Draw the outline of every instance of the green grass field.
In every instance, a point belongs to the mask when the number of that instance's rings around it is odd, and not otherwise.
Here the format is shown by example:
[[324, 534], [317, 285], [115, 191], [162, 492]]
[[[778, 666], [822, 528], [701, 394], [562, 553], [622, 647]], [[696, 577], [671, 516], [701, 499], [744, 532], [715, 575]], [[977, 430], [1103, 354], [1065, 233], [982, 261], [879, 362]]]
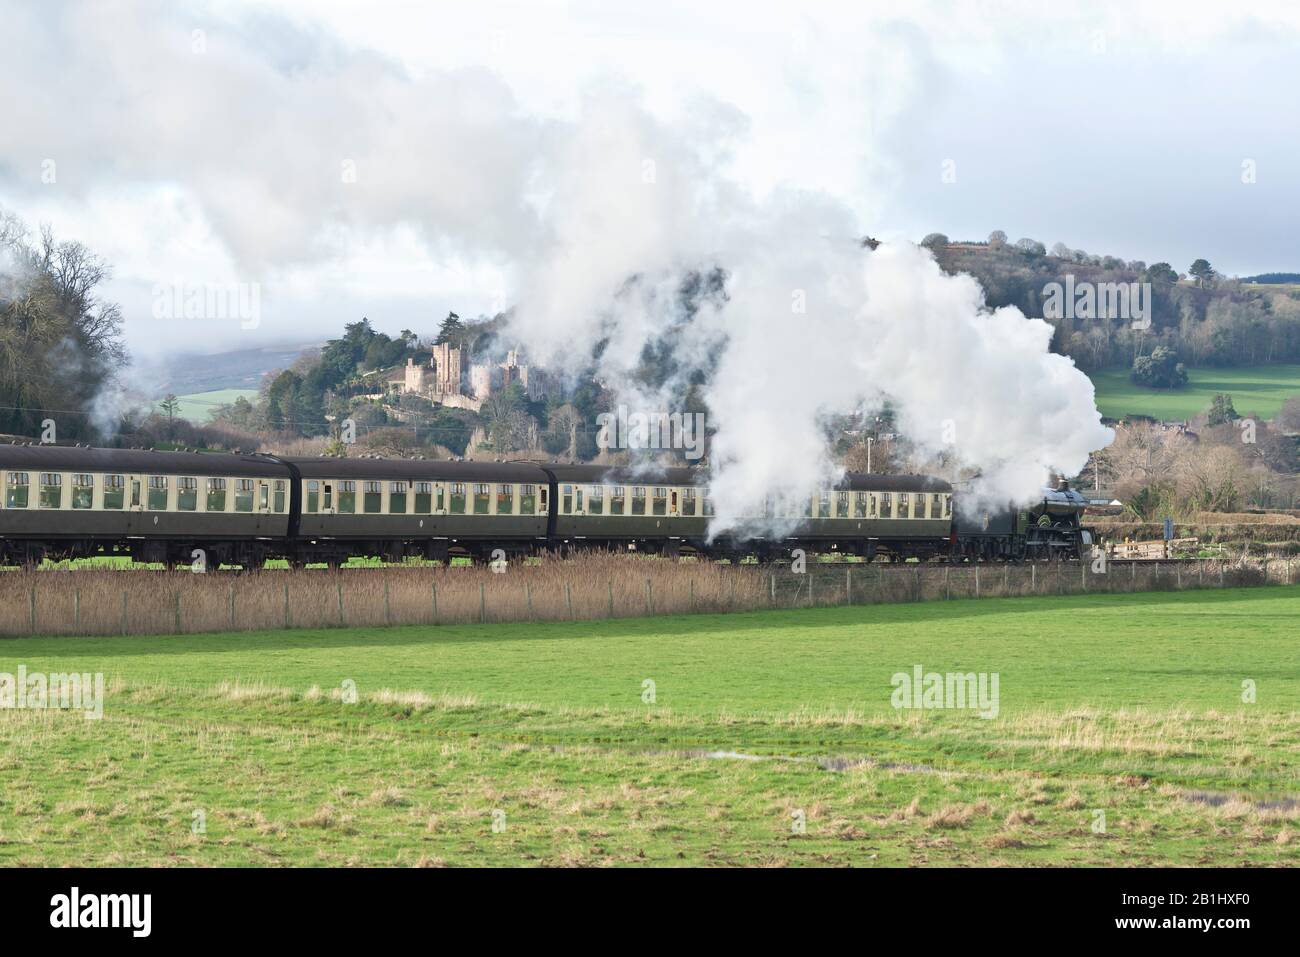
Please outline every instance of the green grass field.
[[[1294, 864], [1300, 861], [1300, 636], [1300, 590], [1273, 586], [1246, 590], [948, 602], [560, 624], [301, 631], [129, 639], [12, 639], [0, 644], [0, 671], [103, 671], [109, 688], [102, 721], [63, 711], [0, 711], [0, 863], [8, 865], [473, 865], [1005, 865]], [[924, 670], [998, 673], [998, 715], [990, 720], [959, 710], [894, 710], [891, 675]], [[1254, 682], [1256, 702], [1243, 703], [1243, 682]]]
[[[178, 417], [186, 419], [197, 424], [203, 424], [209, 421], [216, 408], [222, 404], [233, 403], [238, 397], [242, 396], [251, 400], [258, 395], [257, 390], [247, 389], [225, 389], [177, 396], [180, 401]], [[159, 404], [155, 402], [156, 410]]]
[[1120, 368], [1090, 375], [1096, 389], [1098, 408], [1104, 416], [1118, 419], [1131, 414], [1147, 415], [1164, 420], [1183, 420], [1207, 410], [1215, 394], [1226, 393], [1232, 396], [1235, 409], [1242, 415], [1256, 414], [1266, 419], [1274, 416], [1287, 399], [1300, 394], [1300, 364], [1277, 364], [1239, 369], [1190, 369], [1188, 386], [1179, 390], [1159, 390], [1136, 386], [1129, 381], [1129, 370]]

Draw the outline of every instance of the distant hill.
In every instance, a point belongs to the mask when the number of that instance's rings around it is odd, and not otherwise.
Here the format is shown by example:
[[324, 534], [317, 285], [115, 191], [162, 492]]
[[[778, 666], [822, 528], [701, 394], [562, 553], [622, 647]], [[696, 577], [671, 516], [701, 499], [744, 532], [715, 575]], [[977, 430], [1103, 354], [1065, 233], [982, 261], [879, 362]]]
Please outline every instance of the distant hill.
[[160, 363], [163, 373], [161, 380], [153, 389], [155, 399], [170, 393], [187, 395], [225, 390], [257, 390], [264, 375], [269, 372], [290, 367], [303, 353], [321, 348], [322, 343], [287, 345], [206, 354], [192, 353], [172, 356]]
[[1242, 277], [1241, 282], [1261, 284], [1295, 284], [1300, 283], [1300, 273], [1282, 272], [1260, 274], [1252, 276]]

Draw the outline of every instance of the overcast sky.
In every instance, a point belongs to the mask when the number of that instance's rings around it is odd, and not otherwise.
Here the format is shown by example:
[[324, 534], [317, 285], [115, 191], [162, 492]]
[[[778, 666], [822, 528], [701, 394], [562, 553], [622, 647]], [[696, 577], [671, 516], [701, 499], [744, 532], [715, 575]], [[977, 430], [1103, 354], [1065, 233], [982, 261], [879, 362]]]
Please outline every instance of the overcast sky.
[[[554, 241], [546, 215], [559, 140], [584, 114], [584, 101], [612, 92], [673, 129], [681, 142], [705, 144], [729, 185], [762, 198], [781, 186], [827, 192], [857, 216], [844, 232], [915, 241], [931, 230], [974, 240], [992, 231], [1185, 268], [1200, 255], [1228, 274], [1300, 270], [1295, 214], [1300, 207], [1300, 13], [1286, 4], [1000, 3], [783, 4], [670, 2], [354, 3], [291, 0], [268, 4], [9, 3], [0, 73], [0, 207], [88, 244], [116, 267], [109, 294], [124, 306], [129, 347], [137, 354], [323, 339], [364, 313], [382, 329], [430, 332], [449, 308], [468, 316], [509, 305], [536, 244]], [[257, 288], [257, 328], [233, 315], [192, 320], [159, 316], [161, 288]]]

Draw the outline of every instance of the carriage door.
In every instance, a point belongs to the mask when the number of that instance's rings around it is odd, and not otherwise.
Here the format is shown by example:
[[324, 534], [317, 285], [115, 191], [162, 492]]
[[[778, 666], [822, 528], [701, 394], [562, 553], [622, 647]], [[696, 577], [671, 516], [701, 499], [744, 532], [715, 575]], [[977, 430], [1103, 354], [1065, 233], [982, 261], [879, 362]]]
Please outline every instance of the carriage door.
[[265, 514], [270, 512], [270, 482], [264, 481], [259, 481], [258, 494], [258, 504], [257, 508], [258, 512]]
[[326, 483], [322, 484], [322, 490], [321, 513], [332, 514], [334, 510], [333, 505], [333, 492], [332, 483]]
[[676, 516], [678, 513], [678, 497], [679, 493], [677, 489], [669, 489], [669, 516]]
[[144, 476], [140, 475], [130, 475], [128, 478], [129, 493], [128, 504], [129, 511], [139, 512], [143, 510], [143, 494]]

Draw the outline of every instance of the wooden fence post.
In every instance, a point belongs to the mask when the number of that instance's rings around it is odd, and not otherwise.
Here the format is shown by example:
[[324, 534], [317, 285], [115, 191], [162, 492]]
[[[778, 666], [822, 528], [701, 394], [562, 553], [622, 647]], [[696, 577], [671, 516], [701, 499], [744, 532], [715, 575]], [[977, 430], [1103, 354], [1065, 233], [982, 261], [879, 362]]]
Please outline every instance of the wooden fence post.
[[81, 623], [80, 606], [80, 589], [74, 589], [74, 630], [80, 632]]
[[846, 570], [846, 603], [852, 605], [853, 601], [852, 594], [852, 580], [851, 578], [852, 568], [848, 567]]
[[980, 567], [977, 562], [975, 565], [975, 598], [980, 598]]
[[647, 578], [645, 581], [646, 589], [646, 611], [648, 616], [653, 614], [652, 585], [651, 579]]
[[480, 623], [486, 623], [485, 583], [480, 582]]
[[433, 624], [436, 625], [439, 623], [439, 617], [437, 593], [436, 581], [431, 583], [431, 596], [433, 620]]
[[289, 588], [287, 582], [283, 586], [283, 601], [284, 627], [287, 629], [291, 627], [291, 623], [289, 603]]
[[124, 589], [122, 593], [122, 635], [128, 634], [128, 592]]
[[529, 582], [525, 582], [524, 587], [525, 591], [526, 605], [528, 620], [531, 621], [534, 619], [534, 614], [531, 593], [531, 586]]
[[[607, 588], [608, 608], [609, 618], [612, 619], [615, 617], [614, 604], [614, 600], [612, 584], [612, 580], [607, 580]], [[691, 583], [692, 601], [693, 605], [694, 584], [692, 579]]]
[[944, 584], [945, 600], [951, 600], [950, 575], [951, 565], [945, 565]]
[[174, 593], [174, 615], [175, 631], [178, 635], [182, 629], [181, 620], [181, 596], [179, 590]]
[[567, 582], [565, 584], [565, 593], [567, 610], [570, 620], [574, 619], [571, 590], [571, 583]]
[[1036, 594], [1036, 564], [1031, 563], [1031, 594]]
[[236, 604], [234, 587], [232, 583], [228, 588], [229, 616], [229, 625], [232, 632], [236, 627]]

